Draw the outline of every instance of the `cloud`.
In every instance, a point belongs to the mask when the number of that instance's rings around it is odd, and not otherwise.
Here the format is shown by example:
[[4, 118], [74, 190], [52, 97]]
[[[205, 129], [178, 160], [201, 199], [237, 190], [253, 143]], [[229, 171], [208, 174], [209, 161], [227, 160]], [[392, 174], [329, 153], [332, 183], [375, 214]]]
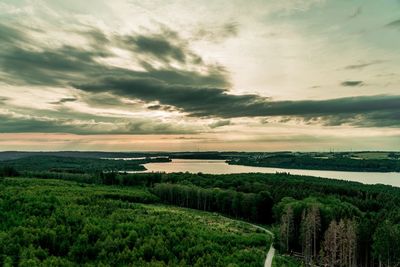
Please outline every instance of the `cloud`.
[[0, 96], [0, 103], [2, 104], [9, 100], [9, 98]]
[[[242, 95], [235, 95], [229, 94], [229, 91], [217, 88], [202, 87], [174, 86], [156, 80], [148, 79], [132, 79], [114, 76], [106, 78], [97, 83], [93, 83], [81, 85], [75, 85], [75, 87], [92, 93], [110, 90], [116, 94], [132, 98], [137, 98], [147, 102], [157, 101], [163, 105], [173, 106], [177, 108], [191, 116], [204, 117], [218, 117], [222, 118], [276, 116], [288, 116], [304, 118], [323, 118], [327, 116], [336, 117], [354, 116], [358, 114], [366, 114], [376, 112], [382, 112], [389, 113], [398, 111], [400, 104], [400, 96], [387, 96], [383, 95], [350, 97], [324, 100], [282, 101], [272, 101], [271, 99], [252, 94]], [[347, 122], [343, 118], [341, 123]], [[347, 120], [349, 122], [357, 122], [353, 120]], [[358, 121], [356, 125], [361, 125]]]
[[195, 31], [193, 35], [193, 39], [196, 40], [205, 40], [211, 42], [218, 43], [223, 41], [229, 38], [236, 37], [239, 33], [239, 23], [234, 21], [233, 21], [218, 25], [212, 24], [200, 25]]
[[17, 44], [25, 41], [26, 40], [26, 36], [25, 35], [22, 31], [15, 27], [6, 25], [2, 23], [0, 23], [0, 34], [1, 38], [0, 45], [1, 48], [5, 46], [6, 45], [13, 44]]
[[231, 121], [229, 120], [221, 120], [214, 122], [210, 124], [209, 123], [209, 127], [213, 129], [216, 128], [222, 127], [224, 126], [231, 125]]
[[[0, 51], [0, 68], [7, 82], [11, 84], [24, 85], [67, 86], [73, 81], [78, 82], [87, 80], [91, 78], [97, 79], [103, 76], [122, 75], [143, 79], [156, 79], [171, 84], [226, 87], [230, 86], [225, 69], [217, 64], [205, 64], [200, 57], [186, 47], [176, 34], [163, 30], [162, 33], [148, 35], [116, 36], [112, 38], [121, 40], [113, 44], [133, 52], [137, 57], [141, 56], [145, 61], [140, 62], [145, 71], [134, 71], [102, 64], [97, 60], [115, 56], [107, 47], [97, 46], [85, 49], [67, 45], [55, 48], [45, 47], [38, 49], [28, 49], [22, 45], [10, 44], [5, 44], [3, 51]], [[202, 68], [201, 73], [195, 69], [172, 67], [168, 64], [154, 67], [153, 61], [168, 63], [172, 59], [185, 63], [190, 63], [193, 68]], [[104, 40], [108, 40], [106, 36], [97, 30], [92, 30], [81, 33], [86, 37]], [[150, 60], [142, 55], [155, 57]], [[181, 45], [173, 44], [173, 41]]]
[[79, 99], [75, 98], [70, 97], [68, 98], [61, 98], [60, 100], [53, 102], [51, 102], [51, 104], [55, 104], [56, 105], [65, 103], [70, 102], [74, 102], [78, 100]]
[[5, 80], [12, 84], [42, 85], [59, 86], [66, 86], [69, 80], [84, 79], [86, 75], [90, 74], [91, 70], [95, 67], [98, 72], [102, 66], [95, 62], [94, 57], [105, 57], [109, 53], [101, 51], [89, 51], [69, 46], [65, 46], [55, 49], [47, 49], [42, 51], [30, 50], [13, 46], [0, 52], [0, 70], [6, 74]]
[[120, 38], [122, 45], [126, 48], [136, 53], [147, 54], [157, 58], [158, 59], [167, 62], [171, 60], [175, 60], [182, 63], [186, 62], [186, 50], [185, 46], [174, 43], [170, 40], [163, 34], [158, 34], [154, 35], [142, 35], [124, 36]]
[[343, 69], [362, 69], [372, 65], [379, 64], [385, 62], [382, 60], [376, 60], [374, 61], [373, 61], [365, 63], [350, 65], [347, 66]]
[[104, 49], [107, 44], [108, 46], [111, 42], [111, 41], [107, 35], [101, 31], [95, 28], [90, 28], [90, 29], [83, 31], [79, 31], [76, 33], [86, 37], [92, 46], [98, 49]]
[[[204, 65], [203, 59], [189, 48], [188, 42], [180, 37], [178, 33], [169, 29], [164, 26], [162, 26], [160, 30], [156, 33], [153, 32], [127, 35], [116, 35], [112, 36], [112, 40], [113, 44], [127, 50], [132, 52], [135, 57], [143, 58], [142, 62], [143, 68], [153, 68], [149, 62], [156, 61], [168, 64], [173, 63], [178, 63], [185, 66], [189, 64]], [[99, 33], [95, 34], [99, 36]]]
[[393, 21], [385, 25], [387, 27], [400, 27], [400, 19]]
[[167, 123], [160, 120], [144, 119], [115, 119], [111, 121], [106, 118], [102, 119], [90, 119], [84, 120], [73, 118], [54, 118], [42, 116], [36, 116], [20, 114], [13, 112], [5, 112], [0, 110], [0, 120], [1, 122], [0, 133], [28, 133], [32, 132], [51, 133], [69, 133], [86, 135], [91, 134], [129, 134], [133, 135], [138, 134], [192, 134], [198, 132], [194, 127], [176, 124]]
[[236, 36], [238, 33], [239, 24], [236, 22], [229, 22], [231, 23], [226, 23], [223, 27], [223, 29], [226, 37], [227, 36]]
[[[127, 106], [121, 99], [129, 99], [133, 101], [139, 101], [150, 109], [175, 110], [192, 117], [202, 117], [222, 118], [227, 122], [230, 118], [245, 117], [287, 117], [286, 121], [293, 118], [311, 122], [316, 121], [332, 125], [349, 124], [365, 126], [379, 125], [383, 123], [376, 120], [384, 115], [396, 118], [399, 110], [400, 96], [380, 95], [351, 97], [321, 100], [274, 101], [270, 98], [254, 94], [231, 94], [228, 74], [223, 67], [215, 64], [207, 64], [202, 61], [192, 61], [187, 59], [197, 57], [174, 32], [165, 30], [156, 34], [112, 37], [124, 43], [120, 46], [140, 54], [160, 59], [162, 63], [172, 60], [190, 65], [189, 70], [168, 64], [160, 64], [157, 68], [150, 61], [142, 65], [146, 68], [141, 71], [101, 64], [98, 59], [114, 55], [107, 47], [96, 47], [84, 48], [75, 46], [45, 47], [38, 49], [30, 49], [19, 45], [18, 38], [22, 36], [17, 29], [11, 43], [3, 44], [4, 48], [0, 53], [0, 70], [7, 83], [35, 86], [48, 86], [72, 88], [77, 89], [88, 95], [81, 100], [106, 106]], [[38, 129], [46, 129], [45, 124], [57, 131], [79, 129], [81, 133], [88, 132], [98, 132], [129, 133], [137, 131], [142, 133], [159, 132], [166, 133], [183, 132], [187, 129], [176, 129], [161, 121], [151, 124], [121, 121], [121, 127], [115, 129], [106, 123], [107, 127], [101, 127], [86, 121], [81, 122], [61, 121], [53, 122], [37, 120], [27, 120], [19, 126], [9, 121], [7, 125], [13, 125], [18, 131], [24, 131], [22, 125], [26, 125], [26, 129], [32, 129], [31, 125], [36, 125]], [[343, 81], [342, 86], [362, 86], [364, 81]], [[97, 33], [93, 35], [107, 43], [108, 38]], [[399, 125], [393, 120], [386, 120], [385, 126]], [[359, 119], [366, 119], [364, 123]], [[63, 102], [74, 101], [70, 99]]]
[[82, 102], [86, 103], [90, 106], [102, 108], [123, 107], [127, 107], [125, 108], [131, 109], [139, 105], [140, 107], [143, 103], [137, 103], [133, 102], [131, 103], [124, 101], [121, 97], [108, 93], [99, 93], [97, 94], [84, 94], [80, 96]]
[[363, 81], [345, 81], [341, 83], [342, 86], [351, 87], [357, 86], [361, 86], [365, 84], [364, 83]]
[[147, 106], [147, 109], [151, 110], [155, 110], [172, 111], [176, 111], [176, 109], [175, 108], [171, 106], [164, 105], [154, 104], [156, 105], [151, 105]]
[[373, 112], [366, 114], [361, 115], [358, 121], [358, 122], [353, 123], [356, 125], [360, 127], [393, 127], [397, 128], [400, 127], [400, 110], [398, 109], [397, 111], [387, 112]]
[[379, 111], [360, 114], [341, 114], [325, 116], [320, 117], [315, 119], [314, 123], [319, 122], [326, 126], [339, 126], [345, 124], [351, 125], [359, 127], [389, 127], [396, 128], [400, 127], [400, 111], [394, 111]]

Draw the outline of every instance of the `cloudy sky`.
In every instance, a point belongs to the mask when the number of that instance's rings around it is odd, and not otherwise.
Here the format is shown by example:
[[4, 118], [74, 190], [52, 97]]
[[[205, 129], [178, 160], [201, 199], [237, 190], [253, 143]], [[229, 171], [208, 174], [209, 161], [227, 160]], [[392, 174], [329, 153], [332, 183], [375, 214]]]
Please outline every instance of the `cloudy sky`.
[[400, 0], [223, 0], [112, 0], [0, 0], [0, 150], [108, 150], [112, 151], [209, 150], [269, 151], [284, 150], [315, 151], [340, 150], [400, 150]]

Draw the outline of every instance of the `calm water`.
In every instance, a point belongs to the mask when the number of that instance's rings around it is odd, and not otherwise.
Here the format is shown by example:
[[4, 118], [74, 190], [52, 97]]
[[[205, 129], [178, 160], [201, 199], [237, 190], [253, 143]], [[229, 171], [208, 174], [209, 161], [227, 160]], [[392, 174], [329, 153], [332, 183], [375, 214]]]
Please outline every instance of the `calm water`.
[[168, 173], [175, 172], [184, 172], [197, 173], [199, 172], [211, 174], [221, 174], [244, 173], [264, 173], [287, 172], [292, 174], [313, 176], [361, 182], [367, 184], [374, 184], [378, 183], [391, 185], [400, 187], [400, 173], [361, 172], [330, 171], [318, 170], [284, 169], [280, 168], [258, 167], [233, 165], [226, 164], [224, 160], [197, 160], [177, 159], [173, 159], [172, 162], [160, 163], [150, 163], [143, 165], [147, 168], [147, 172], [164, 172]]

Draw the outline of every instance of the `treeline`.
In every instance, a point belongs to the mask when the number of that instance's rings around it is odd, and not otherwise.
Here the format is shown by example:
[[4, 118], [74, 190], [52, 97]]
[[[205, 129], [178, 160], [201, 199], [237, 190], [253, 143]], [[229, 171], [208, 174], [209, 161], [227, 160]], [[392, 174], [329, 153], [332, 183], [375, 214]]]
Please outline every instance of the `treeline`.
[[30, 178], [51, 179], [55, 179], [68, 181], [72, 181], [80, 183], [93, 184], [101, 184], [103, 183], [101, 179], [101, 172], [91, 174], [85, 173], [66, 173], [62, 172], [42, 171], [21, 171], [18, 176], [26, 178]]
[[397, 207], [400, 202], [400, 188], [386, 185], [367, 185], [362, 183], [331, 179], [320, 178], [308, 176], [292, 175], [286, 173], [266, 174], [234, 174], [220, 175], [180, 173], [173, 173], [169, 174], [162, 174], [160, 181], [170, 183], [189, 183], [204, 188], [224, 188], [246, 193], [256, 193], [264, 190], [269, 191], [273, 199], [274, 203], [279, 203], [284, 197], [291, 197], [297, 199], [303, 199], [312, 196], [322, 197], [329, 196], [333, 196], [343, 201], [348, 202], [354, 205], [362, 211], [373, 211], [377, 212], [385, 208]]
[[6, 165], [7, 166], [0, 167], [0, 178], [9, 177], [16, 177], [20, 175], [18, 171], [14, 168]]
[[146, 169], [141, 164], [153, 161], [158, 161], [164, 159], [152, 159], [150, 158], [138, 160], [115, 160], [92, 158], [61, 157], [59, 156], [31, 156], [12, 160], [0, 161], [0, 167], [8, 166], [14, 168], [18, 171], [46, 171], [64, 173], [78, 173], [76, 174], [92, 173], [102, 171], [141, 171]]
[[[3, 174], [3, 177], [16, 177], [18, 176], [26, 178], [55, 179], [78, 182], [78, 183], [95, 184], [113, 185], [128, 186], [137, 186], [152, 187], [156, 183], [160, 183], [164, 175], [160, 173], [138, 173], [134, 174], [122, 173], [114, 171], [95, 171], [87, 173], [77, 173], [45, 171], [17, 171], [14, 167], [7, 166], [0, 168], [0, 178]], [[2, 169], [6, 170], [3, 173]]]
[[295, 169], [331, 170], [370, 172], [400, 172], [400, 161], [396, 159], [354, 159], [347, 157], [341, 157], [340, 155], [330, 158], [323, 158], [313, 157], [309, 155], [280, 154], [282, 155], [277, 155], [262, 157], [245, 157], [235, 158], [228, 161], [229, 164], [253, 166], [266, 167], [271, 167]]
[[273, 203], [269, 193], [265, 191], [257, 193], [243, 193], [230, 190], [212, 189], [204, 189], [199, 187], [173, 184], [156, 184], [152, 190], [164, 203], [206, 211], [217, 212], [233, 217], [248, 220], [259, 223], [268, 224], [272, 222], [272, 207]]

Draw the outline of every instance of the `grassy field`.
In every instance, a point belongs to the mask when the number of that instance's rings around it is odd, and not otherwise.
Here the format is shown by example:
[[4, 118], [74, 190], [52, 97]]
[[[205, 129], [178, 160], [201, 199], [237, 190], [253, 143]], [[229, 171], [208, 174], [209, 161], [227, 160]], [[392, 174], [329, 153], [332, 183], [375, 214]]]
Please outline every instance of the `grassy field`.
[[[355, 152], [357, 153], [352, 153], [351, 156], [356, 158], [365, 159], [391, 159], [390, 155], [394, 153], [386, 152]], [[397, 153], [396, 154], [397, 156]]]
[[0, 259], [0, 263], [4, 266], [141, 266], [262, 266], [270, 244], [269, 236], [247, 224], [228, 219], [215, 214], [156, 204], [157, 198], [145, 189], [139, 188], [81, 184], [66, 181], [18, 178], [6, 178], [0, 185]]

